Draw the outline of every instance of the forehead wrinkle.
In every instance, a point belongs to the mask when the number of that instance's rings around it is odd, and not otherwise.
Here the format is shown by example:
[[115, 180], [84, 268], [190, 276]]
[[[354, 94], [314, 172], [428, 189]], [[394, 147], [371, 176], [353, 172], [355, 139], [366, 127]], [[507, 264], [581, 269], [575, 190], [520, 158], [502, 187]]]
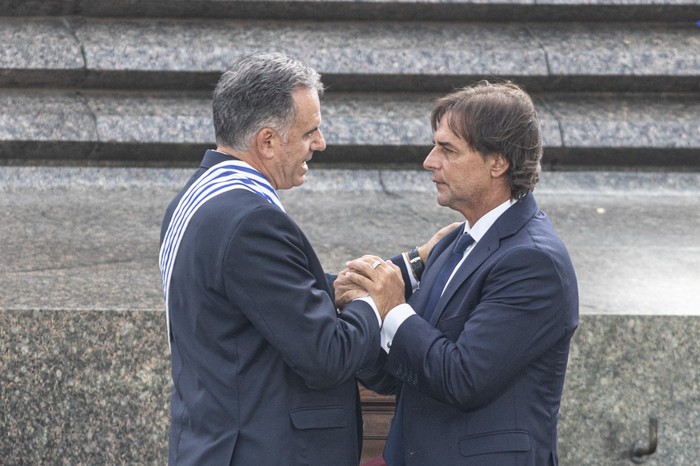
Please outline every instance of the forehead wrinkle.
[[435, 144], [439, 145], [443, 147], [456, 147], [456, 143], [451, 140], [453, 139], [460, 139], [458, 135], [453, 132], [451, 128], [443, 126], [441, 126], [435, 131], [433, 140]]

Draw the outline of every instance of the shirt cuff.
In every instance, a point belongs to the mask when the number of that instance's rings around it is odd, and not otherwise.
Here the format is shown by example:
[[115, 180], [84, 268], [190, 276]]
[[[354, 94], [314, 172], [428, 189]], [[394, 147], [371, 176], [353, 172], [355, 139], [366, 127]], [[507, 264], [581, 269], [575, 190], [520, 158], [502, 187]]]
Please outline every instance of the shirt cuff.
[[388, 353], [395, 335], [400, 325], [408, 318], [415, 314], [415, 312], [409, 304], [403, 303], [392, 309], [385, 317], [384, 322], [381, 328], [381, 344], [383, 349]]
[[369, 304], [372, 308], [374, 312], [378, 322], [379, 327], [381, 328], [382, 326], [382, 322], [381, 317], [376, 306], [376, 305], [371, 297], [367, 296], [364, 297], [356, 298], [355, 301], [363, 301]]

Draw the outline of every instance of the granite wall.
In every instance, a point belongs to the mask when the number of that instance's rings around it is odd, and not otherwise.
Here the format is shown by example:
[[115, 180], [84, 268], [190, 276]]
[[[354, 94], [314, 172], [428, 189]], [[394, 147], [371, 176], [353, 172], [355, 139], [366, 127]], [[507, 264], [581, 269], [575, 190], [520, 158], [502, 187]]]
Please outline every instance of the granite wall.
[[[0, 312], [0, 397], [2, 412], [0, 419], [0, 457], [5, 465], [71, 464], [166, 464], [167, 452], [169, 364], [162, 312], [134, 311], [5, 311]], [[628, 453], [631, 445], [648, 441], [648, 416], [658, 416], [658, 450], [646, 463], [652, 465], [693, 465], [700, 456], [700, 393], [698, 389], [700, 350], [696, 337], [700, 334], [700, 316], [654, 316], [582, 315], [580, 327], [574, 339], [561, 414], [559, 442], [561, 465], [632, 465]]]

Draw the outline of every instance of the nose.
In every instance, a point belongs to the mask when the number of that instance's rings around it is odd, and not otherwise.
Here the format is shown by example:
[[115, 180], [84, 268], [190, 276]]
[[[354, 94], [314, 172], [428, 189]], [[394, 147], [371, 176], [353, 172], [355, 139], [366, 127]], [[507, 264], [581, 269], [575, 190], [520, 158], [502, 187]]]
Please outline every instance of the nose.
[[320, 127], [317, 131], [317, 136], [315, 137], [311, 146], [311, 150], [314, 151], [321, 151], [325, 150], [326, 146], [326, 142], [324, 137], [320, 129]]
[[436, 147], [434, 147], [429, 153], [426, 157], [423, 163], [423, 165], [424, 169], [432, 171], [432, 170], [436, 170], [438, 168], [437, 161], [437, 157], [435, 153], [436, 151]]

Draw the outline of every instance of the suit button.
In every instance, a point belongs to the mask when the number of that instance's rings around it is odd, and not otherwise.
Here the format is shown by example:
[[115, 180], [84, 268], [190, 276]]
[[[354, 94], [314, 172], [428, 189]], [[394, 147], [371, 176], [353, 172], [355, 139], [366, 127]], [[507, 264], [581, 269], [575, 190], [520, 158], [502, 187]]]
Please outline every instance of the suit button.
[[412, 456], [416, 456], [418, 453], [418, 451], [409, 451], [409, 455]]

